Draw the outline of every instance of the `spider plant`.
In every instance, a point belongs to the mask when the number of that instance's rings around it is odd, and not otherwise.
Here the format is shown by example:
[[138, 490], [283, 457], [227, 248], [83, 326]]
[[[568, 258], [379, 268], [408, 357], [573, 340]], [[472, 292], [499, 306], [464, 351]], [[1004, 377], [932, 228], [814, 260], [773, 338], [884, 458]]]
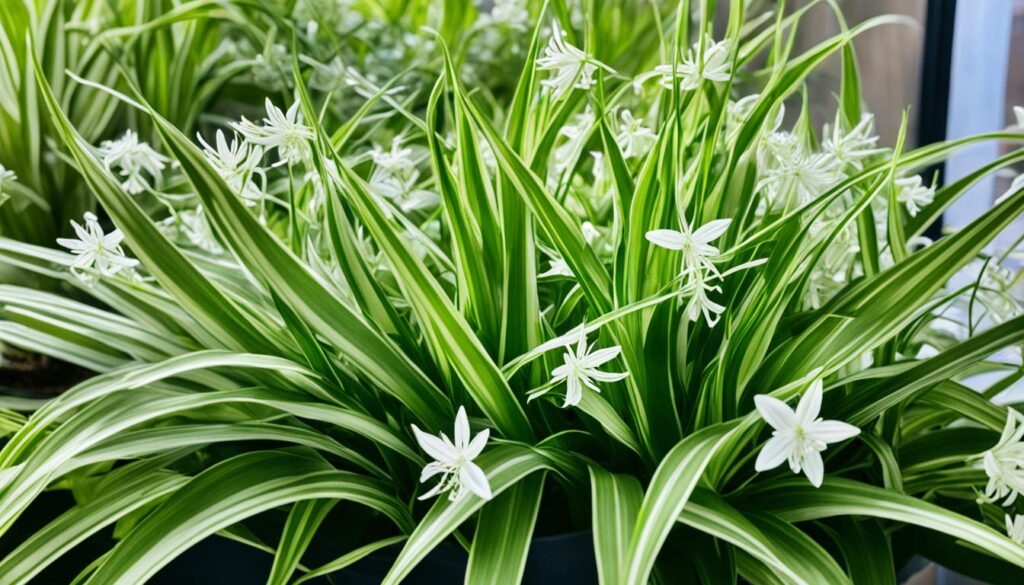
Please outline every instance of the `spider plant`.
[[[933, 243], [919, 237], [943, 210], [979, 180], [1024, 158], [1019, 148], [956, 182], [937, 189], [915, 173], [980, 140], [1021, 141], [1018, 128], [907, 150], [878, 146], [862, 103], [853, 40], [859, 33], [900, 19], [871, 19], [844, 32], [799, 55], [789, 42], [805, 11], [746, 14], [743, 0], [654, 6], [631, 37], [657, 41], [597, 49], [607, 10], [636, 10], [633, 2], [558, 2], [532, 7], [523, 65], [511, 94], [476, 90], [463, 80], [476, 37], [434, 15], [434, 82], [425, 102], [409, 100], [400, 75], [364, 89], [360, 108], [344, 118], [333, 113], [335, 92], [310, 87], [319, 68], [304, 56], [302, 27], [286, 28], [290, 94], [269, 96], [266, 117], [201, 127], [202, 143], [156, 104], [139, 63], [115, 58], [110, 84], [89, 83], [90, 95], [119, 101], [152, 129], [152, 144], [127, 144], [112, 165], [67, 112], [38, 58], [31, 59], [39, 102], [76, 173], [111, 220], [85, 216], [58, 248], [0, 238], [0, 260], [18, 269], [63, 280], [91, 299], [88, 303], [13, 285], [0, 286], [0, 341], [89, 367], [97, 375], [44, 404], [6, 400], [8, 438], [0, 454], [0, 530], [6, 531], [46, 490], [73, 490], [77, 503], [0, 560], [4, 582], [24, 584], [83, 539], [113, 525], [118, 543], [82, 571], [78, 581], [92, 585], [143, 583], [190, 546], [219, 533], [273, 554], [268, 583], [298, 583], [339, 570], [382, 547], [401, 543], [385, 583], [397, 583], [443, 542], [468, 549], [467, 583], [519, 583], [539, 517], [591, 533], [601, 583], [894, 583], [900, 559], [917, 552], [974, 575], [1011, 582], [1024, 571], [1018, 492], [1024, 489], [1020, 414], [992, 400], [1021, 377], [1020, 365], [996, 356], [1024, 343], [1024, 318], [1011, 291], [1017, 277], [987, 245], [1024, 210], [1024, 186], [1018, 184], [972, 224]], [[835, 121], [820, 136], [807, 113], [803, 81], [833, 55], [844, 65]], [[333, 561], [315, 568], [303, 560], [311, 541], [333, 521], [359, 537]], [[276, 542], [255, 537], [247, 521], [274, 512], [287, 514]], [[147, 167], [164, 160], [167, 189], [155, 189]], [[1002, 374], [980, 392], [965, 383], [978, 372]], [[724, 35], [711, 37], [716, 10], [727, 18]]]
[[244, 30], [253, 35], [263, 34], [231, 4], [216, 2], [68, 2], [61, 0], [42, 2], [27, 0], [4, 3], [0, 33], [0, 165], [9, 173], [4, 189], [13, 200], [0, 214], [0, 234], [23, 241], [46, 244], [67, 231], [68, 222], [94, 207], [92, 196], [74, 171], [68, 167], [42, 103], [38, 99], [32, 55], [42, 64], [41, 70], [61, 104], [84, 136], [94, 143], [129, 128], [147, 137], [150, 132], [131, 111], [126, 113], [112, 96], [93, 92], [76, 81], [115, 85], [118, 77], [115, 64], [120, 57], [143, 73], [139, 81], [154, 106], [183, 130], [190, 132], [199, 114], [230, 78], [251, 67], [252, 60], [232, 59], [221, 37], [234, 30]]

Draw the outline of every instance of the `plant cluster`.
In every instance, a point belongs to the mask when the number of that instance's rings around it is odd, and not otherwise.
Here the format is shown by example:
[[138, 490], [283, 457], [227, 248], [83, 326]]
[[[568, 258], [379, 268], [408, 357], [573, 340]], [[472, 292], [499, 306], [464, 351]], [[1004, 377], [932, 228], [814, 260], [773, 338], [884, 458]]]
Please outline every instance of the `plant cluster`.
[[[369, 0], [82, 2], [24, 0], [0, 6], [0, 116], [0, 192], [10, 196], [1, 213], [58, 218], [67, 229], [1, 232], [0, 261], [39, 287], [0, 283], [0, 342], [75, 363], [96, 374], [53, 399], [0, 398], [0, 531], [8, 531], [45, 490], [71, 490], [77, 503], [0, 559], [0, 581], [25, 584], [87, 537], [113, 525], [117, 543], [78, 576], [88, 585], [143, 583], [185, 550], [211, 535], [228, 536], [274, 555], [269, 584], [299, 583], [338, 571], [387, 546], [398, 547], [385, 583], [399, 583], [438, 545], [468, 550], [467, 583], [519, 583], [541, 517], [556, 530], [590, 530], [601, 583], [892, 583], [908, 555], [921, 554], [985, 579], [1013, 582], [1024, 572], [1024, 421], [1015, 406], [993, 401], [1020, 379], [1024, 329], [1013, 246], [995, 251], [990, 243], [1024, 213], [1024, 181], [1019, 180], [976, 222], [933, 241], [923, 235], [948, 206], [977, 183], [1024, 160], [1019, 147], [957, 182], [941, 186], [925, 171], [957, 150], [988, 139], [1020, 144], [1024, 120], [1000, 132], [908, 149], [905, 121], [895, 147], [883, 147], [863, 106], [853, 40], [868, 28], [905, 24], [889, 16], [848, 27], [832, 3], [809, 3], [798, 10], [751, 1], [499, 0], [486, 9], [458, 2]], [[819, 130], [810, 118], [804, 81], [831, 57], [842, 61], [842, 85], [834, 120]], [[791, 41], [805, 13], [833, 9], [843, 32], [798, 55]], [[332, 562], [313, 568], [303, 558], [314, 537], [340, 521], [355, 538]], [[282, 529], [269, 544], [246, 526], [253, 517], [282, 514]], [[979, 372], [996, 376], [980, 391], [966, 383]]]

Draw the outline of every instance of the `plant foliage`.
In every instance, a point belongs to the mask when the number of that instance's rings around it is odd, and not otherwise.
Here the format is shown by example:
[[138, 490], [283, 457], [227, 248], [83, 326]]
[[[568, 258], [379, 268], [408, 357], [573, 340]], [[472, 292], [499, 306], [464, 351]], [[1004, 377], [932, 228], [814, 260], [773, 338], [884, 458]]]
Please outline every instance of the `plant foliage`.
[[[0, 558], [0, 582], [26, 584], [82, 541], [111, 527], [116, 541], [78, 576], [89, 585], [143, 583], [196, 542], [217, 534], [272, 554], [268, 584], [300, 583], [338, 571], [385, 546], [399, 550], [384, 583], [399, 583], [438, 546], [464, 546], [469, 555], [466, 583], [520, 582], [532, 537], [545, 530], [592, 532], [600, 582], [890, 583], [909, 554], [983, 556], [985, 578], [1018, 582], [1024, 571], [1024, 518], [1015, 514], [1024, 485], [1024, 427], [1014, 406], [992, 400], [1020, 378], [1024, 324], [1009, 250], [994, 250], [994, 239], [1024, 213], [1024, 185], [1019, 181], [977, 221], [934, 242], [921, 236], [930, 223], [978, 181], [1024, 159], [1019, 148], [963, 179], [937, 188], [918, 172], [982, 140], [1020, 144], [1020, 128], [910, 149], [904, 124], [895, 148], [880, 147], [862, 102], [853, 39], [869, 28], [904, 24], [887, 16], [848, 27], [832, 2], [795, 9], [750, 1], [503, 0], [488, 10], [466, 2], [413, 0], [179, 0], [91, 2], [12, 0], [0, 4], [0, 191], [11, 198], [0, 210], [0, 260], [14, 276], [0, 287], [0, 343], [74, 363], [96, 375], [47, 401], [0, 397], [0, 532], [8, 532], [46, 490], [71, 490], [76, 504]], [[835, 120], [819, 133], [808, 111], [804, 81], [832, 57], [843, 63]], [[832, 11], [843, 32], [799, 54], [791, 40], [808, 10]], [[313, 567], [306, 552], [316, 537], [340, 522], [352, 537], [331, 562]], [[278, 516], [280, 532], [269, 542], [249, 530], [255, 517]], [[980, 392], [965, 384], [977, 373], [999, 374]], [[21, 285], [32, 276], [56, 284], [54, 293]]]

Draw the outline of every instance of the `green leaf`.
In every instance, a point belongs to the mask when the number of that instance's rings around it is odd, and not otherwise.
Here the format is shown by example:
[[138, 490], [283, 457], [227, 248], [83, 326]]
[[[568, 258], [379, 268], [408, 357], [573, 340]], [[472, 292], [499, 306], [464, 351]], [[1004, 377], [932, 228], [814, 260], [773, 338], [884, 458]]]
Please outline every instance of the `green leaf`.
[[886, 488], [899, 492], [903, 492], [903, 481], [901, 471], [891, 446], [874, 433], [862, 432], [859, 437], [873, 452], [878, 461], [881, 468], [884, 484]]
[[1024, 341], [1024, 316], [1020, 316], [993, 327], [942, 352], [895, 376], [878, 380], [858, 390], [844, 400], [839, 411], [851, 424], [862, 426], [885, 410], [922, 394], [934, 385], [954, 376], [999, 350]]
[[224, 528], [261, 512], [294, 502], [317, 499], [333, 499], [348, 500], [380, 511], [405, 531], [413, 524], [404, 505], [389, 493], [388, 485], [353, 474], [332, 469], [321, 460], [286, 452], [258, 451], [237, 456], [214, 466], [194, 478], [136, 526], [114, 549], [88, 581], [88, 585], [133, 585], [144, 582], [177, 556], [198, 542]]
[[817, 319], [806, 330], [779, 349], [762, 369], [762, 387], [773, 387], [805, 374], [816, 367], [823, 367], [828, 374], [854, 358], [892, 338], [917, 317], [919, 308], [963, 266], [979, 252], [1024, 210], [1024, 190], [1020, 190], [994, 207], [964, 229], [911, 256], [887, 270], [850, 286], [828, 304]]
[[680, 516], [679, 521], [738, 547], [765, 565], [778, 577], [786, 582], [813, 585], [819, 583], [841, 584], [851, 582], [832, 557], [808, 536], [790, 524], [766, 514], [756, 513], [741, 513], [715, 494], [705, 489], [697, 489], [690, 497]]
[[[841, 108], [844, 120], [850, 129], [860, 121], [862, 113], [859, 73], [853, 43], [848, 41], [842, 48], [842, 75], [840, 92], [841, 96]], [[842, 26], [845, 30], [845, 22]]]
[[515, 585], [521, 583], [540, 505], [545, 474], [541, 473], [526, 477], [484, 506], [480, 513], [470, 551], [465, 583], [469, 585], [479, 583]]
[[27, 583], [35, 576], [80, 542], [122, 518], [172, 493], [187, 482], [187, 478], [158, 470], [166, 458], [161, 458], [153, 461], [146, 461], [122, 467], [102, 479], [103, 488], [94, 499], [80, 504], [65, 512], [26, 539], [0, 562], [0, 572], [4, 577], [4, 584], [15, 585]]
[[598, 574], [601, 585], [611, 585], [617, 582], [627, 563], [627, 557], [630, 540], [643, 497], [643, 491], [639, 482], [634, 476], [610, 473], [596, 466], [590, 466], [592, 523], [594, 536], [594, 546], [598, 567]]
[[[508, 438], [526, 440], [533, 438], [533, 430], [521, 406], [498, 367], [490, 357], [464, 318], [426, 267], [417, 257], [392, 221], [387, 216], [365, 182], [350, 168], [335, 157], [333, 162], [337, 167], [341, 187], [366, 228], [391, 262], [396, 276], [433, 349], [433, 354], [437, 360], [450, 363], [461, 379], [466, 389], [499, 431]], [[308, 99], [300, 80], [298, 80], [301, 95], [310, 110]], [[316, 124], [313, 129], [325, 140], [322, 129]]]
[[628, 549], [627, 561], [621, 583], [640, 585], [646, 583], [653, 567], [657, 554], [683, 509], [711, 459], [731, 435], [735, 425], [721, 424], [705, 428], [683, 439], [663, 459], [650, 482], [640, 508]]
[[744, 493], [744, 501], [752, 507], [774, 514], [789, 522], [799, 522], [839, 516], [858, 515], [887, 519], [932, 529], [968, 542], [994, 556], [1024, 568], [1024, 547], [984, 524], [928, 502], [881, 488], [842, 478], [826, 477], [820, 488], [815, 488], [801, 478], [788, 479], [757, 486]]
[[767, 514], [755, 513], [743, 514], [710, 491], [698, 489], [691, 496], [679, 519], [684, 524], [736, 546], [760, 561], [779, 578], [788, 583], [802, 583], [808, 585], [819, 583], [850, 583], [849, 579], [831, 557], [809, 537], [793, 527]]
[[[488, 502], [469, 492], [463, 497], [453, 503], [444, 497], [435, 503], [416, 527], [384, 580], [383, 585], [399, 584], [428, 553], [472, 515]], [[507, 445], [489, 450], [474, 461], [485, 471], [495, 497], [531, 474], [551, 466], [550, 462], [536, 450], [514, 445]]]
[[260, 223], [211, 167], [199, 149], [167, 121], [154, 112], [149, 111], [157, 129], [201, 199], [205, 210], [239, 257], [299, 317], [313, 330], [330, 342], [367, 378], [405, 404], [416, 417], [433, 428], [449, 422], [453, 417], [450, 406], [441, 392], [417, 366], [377, 329], [371, 327], [328, 289], [309, 268]]
[[830, 524], [829, 534], [839, 547], [853, 583], [871, 583], [881, 585], [896, 585], [895, 565], [888, 536], [879, 522], [873, 519], [858, 520], [844, 517], [834, 519]]
[[[32, 446], [47, 432], [47, 428], [78, 408], [103, 396], [129, 389], [140, 388], [176, 377], [218, 388], [229, 388], [238, 386], [230, 380], [209, 370], [213, 368], [232, 368], [237, 372], [253, 369], [267, 370], [265, 381], [283, 381], [282, 387], [305, 388], [312, 396], [322, 396], [308, 370], [297, 364], [283, 358], [211, 350], [182, 355], [161, 362], [131, 366], [86, 381], [72, 388], [40, 410], [17, 436], [5, 445], [0, 455], [0, 462], [6, 465], [18, 460], [21, 453]], [[393, 434], [386, 426], [365, 415], [326, 405], [315, 404], [321, 413], [329, 412], [339, 425], [357, 424], [352, 429], [360, 433], [367, 433], [373, 429], [384, 430], [384, 435], [373, 434], [381, 438]], [[306, 399], [302, 394], [261, 391], [253, 388], [251, 396], [255, 399], [277, 400], [281, 402], [296, 402], [297, 407], [302, 408]], [[386, 442], [405, 446], [402, 440], [396, 439]]]
[[637, 454], [642, 454], [641, 447], [630, 427], [604, 398], [595, 392], [584, 392], [578, 407], [582, 411], [596, 420], [607, 433]]
[[547, 236], [572, 270], [592, 305], [601, 313], [612, 309], [610, 294], [611, 279], [592, 249], [585, 243], [579, 223], [573, 220], [567, 210], [547, 192], [542, 181], [509, 146], [501, 137], [488, 119], [483, 116], [465, 93], [456, 75], [450, 59], [445, 52], [447, 66], [446, 75], [450, 86], [469, 117], [481, 131], [493, 150], [498, 164], [544, 230]]
[[63, 141], [78, 164], [78, 169], [98, 199], [124, 234], [131, 248], [150, 272], [175, 299], [193, 315], [202, 316], [196, 322], [206, 329], [206, 333], [229, 349], [275, 354], [274, 335], [258, 327], [220, 290], [211, 282], [167, 239], [133, 199], [120, 188], [91, 153], [90, 146], [75, 130], [60, 108], [36, 61], [34, 62], [40, 92]]
[[939, 384], [922, 395], [918, 402], [939, 407], [944, 411], [961, 415], [965, 418], [976, 422], [996, 431], [1001, 431], [1005, 424], [1007, 417], [1007, 408], [993, 403], [973, 389], [962, 384], [948, 380]]
[[288, 585], [292, 574], [300, 562], [303, 554], [314, 537], [320, 525], [337, 502], [333, 500], [322, 499], [300, 501], [294, 504], [286, 522], [274, 559], [270, 574], [267, 581], [267, 585]]
[[293, 582], [293, 585], [298, 585], [314, 578], [330, 574], [341, 570], [380, 549], [397, 544], [405, 540], [407, 536], [399, 535], [371, 543], [360, 547], [318, 568], [311, 570]]
[[[20, 465], [6, 470], [11, 475], [8, 481], [0, 482], [0, 525], [6, 529], [31, 501], [56, 476], [66, 474], [80, 464], [72, 458], [110, 438], [115, 437], [134, 426], [166, 416], [222, 403], [239, 402], [254, 402], [285, 410], [300, 417], [317, 418], [343, 426], [367, 436], [375, 435], [375, 439], [418, 462], [420, 458], [383, 425], [374, 419], [333, 406], [290, 400], [292, 393], [250, 389], [190, 394], [145, 388], [129, 392], [117, 392], [93, 401], [52, 432], [31, 451]], [[38, 441], [38, 430], [34, 431], [27, 424], [4, 449], [12, 448], [10, 457]], [[62, 405], [54, 400], [39, 413], [49, 413]], [[95, 387], [84, 386], [89, 391]]]
[[226, 424], [202, 424], [180, 425], [128, 431], [110, 438], [76, 456], [71, 466], [78, 468], [97, 463], [137, 458], [148, 455], [186, 447], [202, 447], [222, 442], [243, 441], [274, 441], [306, 446], [352, 462], [378, 477], [385, 478], [389, 477], [387, 473], [361, 453], [343, 445], [322, 432], [297, 426], [258, 422], [233, 422]]

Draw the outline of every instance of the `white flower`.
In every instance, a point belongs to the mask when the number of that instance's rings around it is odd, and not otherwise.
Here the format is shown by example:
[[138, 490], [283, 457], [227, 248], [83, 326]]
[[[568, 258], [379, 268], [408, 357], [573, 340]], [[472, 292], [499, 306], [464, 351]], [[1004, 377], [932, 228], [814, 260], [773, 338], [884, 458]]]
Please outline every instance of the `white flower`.
[[481, 23], [486, 26], [488, 24], [505, 26], [511, 29], [523, 32], [529, 30], [530, 15], [526, 5], [525, 0], [495, 0], [492, 8], [489, 14], [485, 17], [481, 17]]
[[875, 147], [879, 137], [873, 133], [873, 117], [870, 113], [863, 115], [857, 125], [848, 132], [843, 132], [841, 114], [837, 112], [835, 122], [831, 127], [826, 123], [823, 133], [827, 136], [822, 144], [822, 150], [832, 155], [842, 165], [847, 165], [859, 171], [862, 167], [861, 161], [866, 158], [885, 151], [885, 149]]
[[726, 125], [730, 132], [738, 130], [746, 120], [760, 97], [760, 94], [752, 94], [735, 101], [729, 101], [727, 105]]
[[643, 125], [644, 119], [635, 119], [629, 110], [623, 109], [620, 114], [622, 120], [619, 126], [619, 132], [616, 137], [616, 142], [621, 149], [624, 158], [639, 158], [644, 156], [657, 139], [657, 135], [649, 128]]
[[594, 187], [596, 187], [604, 181], [605, 175], [604, 154], [600, 151], [592, 151], [590, 152], [592, 159], [592, 174]]
[[538, 69], [552, 72], [553, 76], [540, 82], [553, 90], [555, 99], [561, 99], [571, 88], [588, 89], [594, 84], [593, 75], [597, 67], [588, 57], [585, 53], [565, 40], [566, 33], [560, 27], [556, 20], [553, 24], [552, 34], [548, 45], [545, 50], [545, 56], [536, 60]]
[[713, 301], [708, 297], [708, 293], [714, 291], [721, 292], [721, 288], [717, 286], [712, 286], [707, 283], [707, 277], [704, 271], [697, 271], [691, 274], [691, 284], [693, 291], [686, 308], [686, 313], [689, 320], [696, 321], [703, 315], [709, 327], [714, 327], [720, 319], [720, 315], [725, 311], [725, 307]]
[[217, 172], [225, 181], [230, 189], [241, 196], [244, 202], [251, 207], [255, 205], [262, 199], [262, 194], [253, 180], [253, 175], [258, 172], [263, 153], [262, 147], [238, 140], [237, 135], [233, 135], [232, 142], [228, 145], [223, 131], [217, 130], [215, 137], [215, 147], [210, 145], [197, 133], [197, 137], [203, 148], [204, 155]]
[[761, 153], [763, 174], [755, 189], [763, 191], [769, 204], [787, 209], [795, 205], [800, 206], [815, 200], [832, 186], [839, 177], [839, 161], [830, 153], [812, 153], [807, 151], [793, 134], [775, 132], [766, 139]]
[[[849, 269], [853, 262], [854, 257], [860, 250], [855, 226], [849, 224], [839, 231], [839, 235], [825, 250], [821, 257], [815, 264], [807, 263], [805, 270], [810, 268], [811, 272], [804, 301], [805, 306], [810, 309], [820, 308], [826, 301], [847, 284]], [[841, 219], [836, 221], [820, 220], [811, 224], [812, 241], [818, 242], [827, 239]]]
[[1013, 110], [1016, 120], [1016, 128], [1024, 130], [1024, 106], [1014, 106]]
[[[355, 66], [346, 66], [344, 70], [345, 72], [345, 83], [358, 95], [365, 98], [370, 99], [382, 89], [367, 77], [362, 74]], [[394, 96], [405, 91], [405, 86], [392, 86], [383, 92], [381, 99], [386, 102], [392, 105], [398, 103], [392, 101]], [[372, 73], [371, 77], [376, 78]]]
[[765, 136], [758, 148], [757, 159], [761, 172], [761, 178], [755, 189], [763, 192], [768, 206], [786, 209], [808, 203], [827, 191], [841, 175], [841, 162], [830, 152], [815, 153], [808, 151], [802, 140], [795, 133], [779, 130], [784, 120], [785, 108], [780, 105], [771, 131]]
[[216, 239], [208, 219], [202, 206], [197, 206], [194, 211], [185, 211], [178, 213], [182, 223], [182, 231], [191, 244], [213, 254], [219, 254], [224, 250]]
[[370, 154], [372, 159], [377, 166], [395, 176], [404, 178], [409, 176], [415, 172], [415, 162], [412, 157], [412, 148], [402, 148], [402, 141], [401, 137], [397, 137], [392, 140], [390, 151], [383, 150], [379, 145], [375, 145]]
[[789, 151], [802, 146], [796, 135], [791, 132], [780, 130], [785, 118], [785, 104], [779, 104], [771, 130], [767, 132], [758, 147], [757, 158], [758, 165], [762, 167], [777, 164], [777, 158], [791, 156]]
[[587, 336], [585, 330], [579, 335], [575, 351], [567, 346], [564, 355], [564, 364], [551, 371], [552, 377], [550, 385], [555, 385], [564, 380], [567, 388], [566, 397], [563, 407], [574, 406], [578, 404], [582, 398], [582, 390], [584, 385], [596, 392], [601, 392], [594, 381], [605, 382], [613, 382], [621, 380], [627, 377], [629, 373], [621, 373], [603, 372], [596, 369], [617, 357], [621, 351], [620, 345], [593, 351], [594, 344], [587, 346]]
[[410, 213], [424, 209], [431, 209], [437, 207], [441, 202], [440, 196], [436, 193], [432, 191], [421, 189], [414, 189], [407, 194], [400, 203], [399, 208], [406, 213]]
[[565, 141], [555, 148], [553, 171], [560, 172], [574, 166], [584, 149], [595, 121], [595, 116], [588, 104], [582, 113], [575, 115], [570, 123], [563, 126], [559, 131], [559, 137], [564, 137]]
[[402, 137], [396, 137], [392, 142], [390, 150], [386, 151], [377, 144], [369, 154], [376, 165], [372, 172], [369, 183], [375, 193], [395, 202], [406, 212], [436, 206], [441, 200], [436, 193], [415, 188], [419, 178], [419, 172], [416, 168], [412, 148], [402, 148]]
[[269, 92], [274, 92], [287, 88], [291, 81], [291, 75], [285, 73], [290, 71], [291, 59], [287, 48], [282, 43], [267, 43], [261, 53], [255, 55], [252, 66], [250, 70], [256, 86], [264, 88]]
[[766, 395], [755, 395], [756, 408], [763, 419], [774, 428], [773, 435], [764, 445], [755, 463], [756, 471], [761, 472], [773, 469], [787, 461], [793, 473], [803, 472], [815, 487], [820, 487], [824, 477], [823, 461], [820, 453], [826, 449], [827, 444], [843, 441], [859, 434], [861, 429], [847, 423], [833, 420], [823, 420], [819, 415], [823, 395], [822, 380], [815, 380], [801, 398], [795, 411], [779, 399]]
[[[345, 66], [340, 58], [336, 56], [326, 64], [304, 56], [299, 58], [313, 65], [313, 70], [308, 82], [308, 86], [318, 91], [328, 92], [338, 90], [345, 86], [346, 82], [346, 75]], [[310, 21], [311, 24], [315, 24], [315, 21]]]
[[549, 270], [543, 273], [538, 274], [538, 278], [552, 277], [559, 276], [563, 277], [574, 278], [574, 274], [566, 262], [562, 258], [557, 258], [549, 262]]
[[581, 225], [581, 229], [585, 240], [588, 245], [592, 245], [601, 235], [600, 231], [589, 221], [584, 221]]
[[819, 309], [832, 295], [846, 284], [846, 273], [841, 270], [831, 271], [823, 267], [815, 267], [812, 271], [810, 276], [805, 304], [808, 309]]
[[487, 168], [493, 171], [497, 169], [497, 160], [494, 151], [489, 142], [485, 140], [478, 144], [481, 159]]
[[714, 261], [719, 254], [719, 249], [710, 243], [722, 236], [731, 223], [731, 219], [722, 219], [711, 221], [695, 231], [691, 230], [689, 224], [683, 218], [681, 231], [664, 229], [653, 230], [646, 233], [645, 238], [655, 245], [672, 250], [682, 251], [681, 274], [688, 274], [707, 269], [718, 273], [714, 266]]
[[1005, 517], [1006, 529], [1008, 537], [1015, 542], [1024, 546], [1024, 515], [1016, 514], [1012, 517], [1008, 514]]
[[728, 40], [716, 43], [710, 37], [706, 37], [703, 58], [701, 60], [699, 43], [695, 43], [685, 57], [676, 65], [673, 71], [673, 64], [664, 64], [656, 67], [655, 72], [661, 76], [660, 85], [667, 89], [672, 89], [675, 78], [680, 78], [680, 90], [692, 90], [697, 88], [702, 80], [707, 80], [713, 82], [723, 82], [729, 80], [732, 68], [730, 57], [731, 46]]
[[470, 440], [470, 428], [464, 407], [460, 407], [455, 419], [454, 444], [443, 432], [438, 436], [429, 435], [412, 424], [412, 429], [420, 446], [434, 461], [427, 464], [421, 472], [420, 483], [425, 482], [436, 475], [441, 474], [441, 479], [435, 486], [418, 499], [423, 500], [448, 491], [450, 501], [456, 501], [464, 495], [466, 489], [480, 497], [488, 500], [492, 498], [492, 493], [486, 474], [473, 461], [483, 450], [489, 437], [489, 429], [485, 429]]
[[259, 126], [243, 117], [240, 122], [231, 124], [232, 128], [242, 135], [248, 143], [268, 148], [276, 148], [281, 161], [277, 164], [301, 162], [307, 155], [309, 151], [308, 141], [314, 137], [313, 132], [302, 123], [302, 116], [299, 110], [300, 102], [295, 102], [286, 113], [278, 108], [267, 97], [265, 104], [267, 115], [263, 121], [263, 125]]
[[113, 174], [116, 170], [124, 180], [121, 184], [122, 188], [129, 193], [134, 195], [142, 192], [150, 188], [150, 184], [141, 173], [145, 171], [154, 179], [159, 177], [169, 159], [161, 155], [154, 150], [145, 142], [140, 142], [136, 133], [128, 129], [119, 139], [103, 141], [98, 148], [98, 153], [106, 169]]
[[1004, 428], [997, 444], [982, 455], [984, 469], [989, 479], [983, 496], [979, 500], [992, 503], [1002, 499], [1002, 505], [1010, 505], [1024, 489], [1024, 443], [1022, 439], [1024, 432], [1024, 416], [1010, 407]]
[[1000, 265], [997, 261], [991, 260], [986, 263], [980, 279], [981, 286], [977, 292], [976, 298], [985, 306], [989, 318], [998, 323], [1003, 323], [1021, 314], [1021, 304], [1014, 295], [1014, 287], [1019, 277], [1019, 273], [1005, 266]]
[[95, 269], [104, 276], [113, 276], [123, 269], [130, 269], [138, 265], [138, 261], [125, 256], [120, 244], [124, 236], [118, 228], [105, 235], [95, 214], [88, 212], [84, 215], [85, 227], [72, 220], [71, 224], [78, 239], [59, 238], [56, 240], [59, 245], [69, 249], [71, 253], [77, 256], [70, 266], [71, 272], [81, 280], [87, 281], [92, 278], [81, 270]]
[[3, 192], [3, 187], [5, 182], [13, 182], [17, 181], [17, 175], [12, 171], [7, 169], [0, 163], [0, 194], [4, 193]]
[[315, 32], [322, 29], [334, 34], [338, 34], [360, 24], [362, 20], [360, 12], [353, 8], [353, 0], [303, 0], [295, 4], [295, 17], [303, 19], [308, 19], [307, 28], [313, 27]]
[[715, 327], [725, 307], [711, 300], [707, 293], [722, 290], [717, 286], [712, 286], [707, 282], [712, 278], [721, 276], [714, 263], [720, 254], [719, 249], [711, 244], [728, 229], [732, 219], [713, 220], [693, 232], [684, 218], [681, 231], [662, 229], [647, 232], [646, 239], [657, 246], [682, 252], [680, 274], [689, 279], [687, 286], [691, 289], [691, 296], [686, 308], [686, 314], [691, 321], [695, 321], [703, 315], [709, 327]]
[[935, 190], [933, 186], [924, 186], [920, 175], [914, 175], [912, 176], [895, 179], [894, 183], [900, 190], [897, 196], [897, 201], [905, 205], [910, 216], [916, 216], [920, 209], [932, 203], [933, 202]]

